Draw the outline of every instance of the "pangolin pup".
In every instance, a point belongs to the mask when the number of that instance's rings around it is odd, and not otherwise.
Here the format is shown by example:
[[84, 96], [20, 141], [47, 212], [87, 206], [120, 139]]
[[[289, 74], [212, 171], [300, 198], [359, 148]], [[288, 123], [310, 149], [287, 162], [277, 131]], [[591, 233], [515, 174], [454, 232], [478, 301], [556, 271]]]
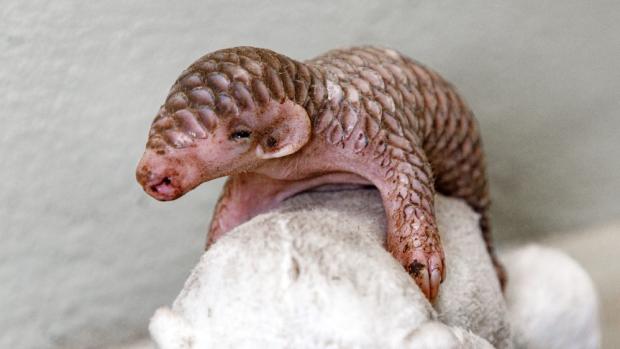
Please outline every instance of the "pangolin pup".
[[207, 247], [229, 230], [295, 194], [321, 186], [340, 184], [373, 185], [380, 191], [387, 216], [387, 248], [411, 275], [428, 298], [434, 299], [445, 276], [444, 257], [434, 213], [434, 191], [465, 200], [481, 217], [480, 223], [488, 250], [496, 266], [500, 283], [504, 282], [504, 273], [493, 253], [488, 219], [489, 195], [480, 135], [473, 114], [451, 85], [433, 71], [391, 49], [364, 47], [334, 50], [306, 62], [300, 62], [266, 49], [247, 47], [237, 47], [217, 51], [203, 56], [184, 71], [172, 87], [168, 97], [152, 124], [145, 152], [137, 168], [137, 179], [147, 193], [159, 200], [174, 200], [202, 183], [223, 176], [229, 176], [215, 210], [208, 236]]

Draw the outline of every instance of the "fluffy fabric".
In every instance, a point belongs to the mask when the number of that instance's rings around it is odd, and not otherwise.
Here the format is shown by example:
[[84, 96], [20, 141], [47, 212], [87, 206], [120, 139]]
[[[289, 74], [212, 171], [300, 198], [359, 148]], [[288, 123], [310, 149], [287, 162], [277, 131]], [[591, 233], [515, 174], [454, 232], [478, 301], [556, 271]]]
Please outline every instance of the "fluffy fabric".
[[[200, 348], [513, 348], [509, 320], [527, 322], [531, 316], [543, 316], [544, 308], [519, 313], [509, 312], [481, 237], [476, 214], [461, 201], [437, 196], [436, 212], [446, 254], [447, 278], [434, 305], [429, 303], [409, 276], [384, 248], [385, 214], [378, 194], [374, 189], [337, 192], [309, 193], [289, 199], [278, 209], [259, 216], [228, 233], [203, 255], [171, 308], [158, 309], [149, 327], [153, 340], [163, 349]], [[526, 300], [531, 291], [526, 285], [531, 279], [520, 277], [510, 281], [508, 293], [519, 307], [528, 308]], [[527, 336], [528, 327], [517, 325], [521, 338], [515, 342], [524, 347], [540, 347]], [[535, 286], [541, 289], [537, 303], [545, 304], [545, 288], [554, 287], [548, 283]], [[576, 297], [590, 297], [596, 303], [593, 291], [585, 286]], [[509, 271], [517, 274], [522, 266], [510, 259]], [[565, 273], [575, 274], [576, 265], [566, 263]], [[558, 320], [545, 318], [539, 325], [549, 324]], [[537, 256], [527, 255], [536, 262]], [[510, 255], [518, 259], [518, 252]], [[546, 268], [532, 268], [536, 272]], [[519, 281], [519, 287], [510, 286]]]
[[591, 279], [584, 269], [564, 253], [557, 250], [531, 245], [508, 252], [503, 255], [507, 269], [511, 276], [512, 284], [507, 290], [505, 297], [510, 308], [509, 317], [513, 326], [516, 346], [522, 348], [560, 349], [571, 348], [600, 348], [600, 324], [598, 308], [598, 298]]

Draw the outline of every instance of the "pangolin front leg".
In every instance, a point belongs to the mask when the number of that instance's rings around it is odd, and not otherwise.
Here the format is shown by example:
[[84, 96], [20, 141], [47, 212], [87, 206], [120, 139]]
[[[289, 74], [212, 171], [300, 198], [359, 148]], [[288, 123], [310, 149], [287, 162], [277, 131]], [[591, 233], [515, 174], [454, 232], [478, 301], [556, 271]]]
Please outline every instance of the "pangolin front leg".
[[233, 223], [230, 218], [233, 214], [239, 212], [234, 209], [237, 205], [235, 198], [236, 194], [234, 184], [234, 178], [228, 178], [224, 185], [221, 193], [215, 206], [209, 228], [208, 229], [207, 238], [205, 246], [206, 250], [227, 231], [231, 228], [232, 225], [237, 225], [246, 220], [245, 217], [237, 217]]
[[445, 275], [444, 260], [444, 254], [435, 218], [434, 205], [434, 191], [432, 171], [429, 163], [420, 147], [411, 147], [411, 152], [405, 153], [401, 150], [387, 146], [384, 155], [380, 156], [378, 160], [380, 171], [384, 178], [375, 183], [381, 192], [386, 212], [388, 226], [387, 231], [387, 248], [414, 279], [425, 295], [430, 299], [435, 299]]
[[207, 236], [206, 248], [207, 249], [223, 235], [230, 230], [254, 217], [258, 214], [277, 206], [279, 201], [278, 196], [284, 186], [282, 182], [259, 175], [246, 173], [230, 176], [226, 182], [215, 208]]

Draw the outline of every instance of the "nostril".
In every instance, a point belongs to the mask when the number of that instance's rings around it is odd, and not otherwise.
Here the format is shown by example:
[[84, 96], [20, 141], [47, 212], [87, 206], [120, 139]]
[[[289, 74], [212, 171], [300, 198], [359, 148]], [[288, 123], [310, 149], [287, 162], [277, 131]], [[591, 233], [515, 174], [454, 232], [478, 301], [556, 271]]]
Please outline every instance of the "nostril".
[[169, 177], [165, 177], [162, 182], [162, 183], [166, 185], [170, 185], [171, 183], [171, 181]]

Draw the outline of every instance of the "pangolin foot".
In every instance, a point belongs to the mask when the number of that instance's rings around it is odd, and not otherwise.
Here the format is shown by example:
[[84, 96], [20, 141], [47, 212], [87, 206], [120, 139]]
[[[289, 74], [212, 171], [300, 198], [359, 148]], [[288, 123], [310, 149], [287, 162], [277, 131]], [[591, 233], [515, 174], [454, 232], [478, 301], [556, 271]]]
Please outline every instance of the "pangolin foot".
[[438, 294], [440, 284], [445, 278], [444, 257], [442, 251], [425, 252], [421, 250], [415, 250], [407, 256], [407, 260], [403, 264], [408, 273], [412, 276], [415, 281], [427, 298], [431, 301], [435, 300]]

